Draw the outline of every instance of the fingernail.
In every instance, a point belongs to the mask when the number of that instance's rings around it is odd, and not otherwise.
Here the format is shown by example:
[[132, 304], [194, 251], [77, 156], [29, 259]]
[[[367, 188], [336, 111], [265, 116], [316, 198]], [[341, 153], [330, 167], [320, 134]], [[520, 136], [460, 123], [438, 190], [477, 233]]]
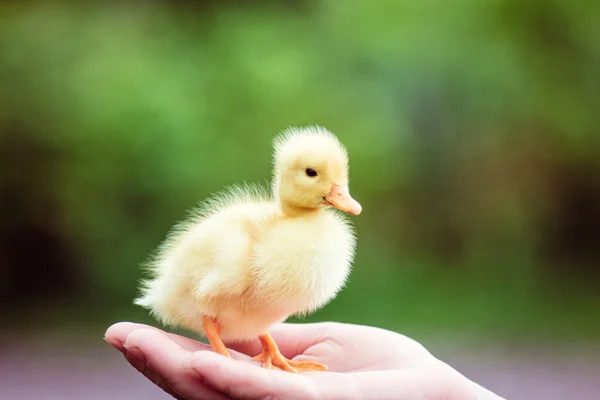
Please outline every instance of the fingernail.
[[122, 347], [125, 347], [120, 341], [116, 340], [109, 340], [104, 337], [103, 340], [115, 348], [119, 351], [123, 353], [124, 353]]
[[146, 361], [145, 357], [138, 347], [133, 346], [129, 346], [123, 345], [127, 351], [125, 355], [126, 358], [131, 365], [139, 371], [143, 373], [147, 369]]

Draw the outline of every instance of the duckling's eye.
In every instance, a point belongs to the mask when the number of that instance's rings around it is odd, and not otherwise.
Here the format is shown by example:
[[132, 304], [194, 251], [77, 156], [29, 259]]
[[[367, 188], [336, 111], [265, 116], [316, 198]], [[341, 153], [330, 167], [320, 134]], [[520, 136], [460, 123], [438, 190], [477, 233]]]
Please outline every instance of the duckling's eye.
[[315, 170], [311, 168], [307, 168], [305, 171], [306, 175], [310, 177], [316, 177], [318, 174]]

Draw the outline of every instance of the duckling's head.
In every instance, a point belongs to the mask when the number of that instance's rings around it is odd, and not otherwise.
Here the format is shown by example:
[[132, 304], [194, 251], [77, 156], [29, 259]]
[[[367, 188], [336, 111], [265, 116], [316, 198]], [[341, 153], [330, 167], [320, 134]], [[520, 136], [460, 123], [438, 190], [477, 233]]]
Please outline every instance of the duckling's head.
[[362, 206], [350, 196], [348, 184], [348, 156], [346, 150], [333, 133], [320, 126], [300, 128], [289, 128], [276, 138], [274, 144], [275, 149], [274, 166], [274, 183], [273, 188], [275, 197], [283, 207], [308, 211], [331, 207], [356, 215], [360, 214]]

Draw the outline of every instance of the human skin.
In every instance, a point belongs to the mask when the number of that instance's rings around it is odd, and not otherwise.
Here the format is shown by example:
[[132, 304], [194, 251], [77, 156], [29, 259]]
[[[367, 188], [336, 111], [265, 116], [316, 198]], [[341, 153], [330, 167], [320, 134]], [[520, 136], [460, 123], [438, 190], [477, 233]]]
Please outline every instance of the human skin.
[[446, 364], [436, 358], [420, 344], [414, 340], [394, 332], [372, 327], [331, 322], [310, 324], [280, 324], [269, 331], [285, 357], [295, 360], [313, 360], [326, 364], [330, 369], [326, 372], [310, 372], [299, 374], [265, 369], [250, 358], [262, 352], [258, 341], [229, 344], [231, 359], [215, 353], [206, 344], [145, 325], [122, 321], [110, 327], [105, 334], [105, 340], [124, 354], [129, 363], [155, 384], [177, 399], [348, 399], [449, 400], [500, 400], [501, 398], [471, 381]]

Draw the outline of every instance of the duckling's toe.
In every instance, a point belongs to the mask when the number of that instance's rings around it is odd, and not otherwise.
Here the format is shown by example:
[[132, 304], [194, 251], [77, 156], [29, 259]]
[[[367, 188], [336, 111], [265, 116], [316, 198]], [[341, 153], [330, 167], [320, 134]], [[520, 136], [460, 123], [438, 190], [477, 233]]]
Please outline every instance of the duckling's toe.
[[314, 361], [301, 361], [287, 360], [288, 364], [292, 367], [298, 372], [321, 371], [327, 371], [328, 367], [321, 363]]
[[328, 367], [323, 364], [313, 361], [296, 361], [287, 359], [286, 357], [282, 355], [272, 337], [268, 334], [264, 334], [259, 337], [262, 347], [262, 352], [252, 360], [263, 362], [262, 363], [263, 368], [281, 370], [296, 373], [300, 372], [317, 371], [326, 371]]
[[265, 352], [264, 349], [261, 354], [252, 358], [253, 360], [262, 362], [263, 368], [276, 370], [280, 370], [295, 373], [297, 372], [289, 363], [287, 359], [277, 352], [278, 353]]

